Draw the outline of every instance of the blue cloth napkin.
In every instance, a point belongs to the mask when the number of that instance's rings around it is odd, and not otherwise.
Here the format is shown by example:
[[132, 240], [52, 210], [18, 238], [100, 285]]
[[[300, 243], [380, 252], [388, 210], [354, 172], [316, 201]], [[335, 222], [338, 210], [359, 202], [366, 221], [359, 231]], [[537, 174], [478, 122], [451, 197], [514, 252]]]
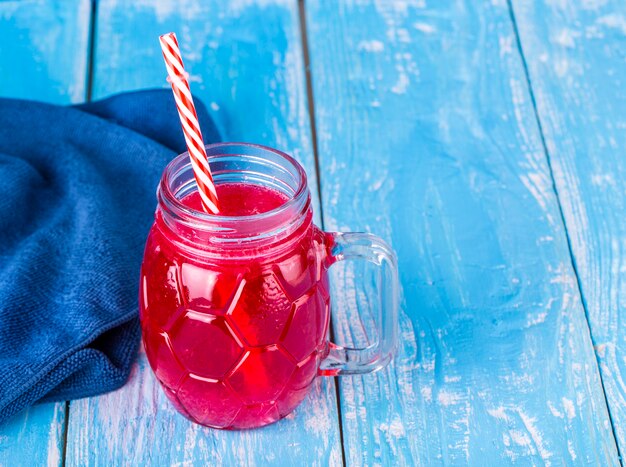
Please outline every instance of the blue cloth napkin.
[[[0, 422], [35, 402], [62, 400], [91, 396], [113, 390], [125, 383], [137, 351], [140, 334], [138, 319], [138, 281], [144, 243], [151, 224], [156, 203], [155, 191], [163, 169], [175, 155], [184, 151], [185, 146], [171, 90], [151, 90], [123, 94], [85, 105], [66, 107], [21, 100], [0, 99]], [[199, 117], [206, 143], [219, 141], [218, 132], [203, 106], [198, 102]]]

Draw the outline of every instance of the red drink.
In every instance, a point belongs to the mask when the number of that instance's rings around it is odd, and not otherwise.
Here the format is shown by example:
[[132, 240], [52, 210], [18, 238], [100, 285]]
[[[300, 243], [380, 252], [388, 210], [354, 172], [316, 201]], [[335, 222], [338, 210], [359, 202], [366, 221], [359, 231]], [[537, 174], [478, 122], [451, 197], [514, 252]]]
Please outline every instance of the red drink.
[[[218, 194], [220, 202], [220, 214], [226, 216], [247, 216], [267, 212], [277, 208], [289, 200], [284, 194], [270, 188], [256, 185], [241, 183], [224, 183], [215, 187]], [[200, 195], [197, 190], [184, 197], [182, 201], [183, 204], [197, 211], [202, 211], [202, 207]]]
[[[190, 227], [166, 221], [159, 211], [147, 241], [141, 278], [141, 316], [144, 344], [149, 361], [166, 394], [181, 412], [197, 423], [220, 428], [244, 428], [260, 426], [275, 421], [291, 412], [306, 395], [327, 352], [328, 342], [329, 303], [323, 235], [312, 223], [311, 208], [307, 207], [293, 231], [264, 239], [255, 246], [232, 248], [211, 245], [211, 237]], [[250, 216], [274, 210], [287, 202], [288, 196], [274, 189], [245, 183], [225, 183], [216, 185], [222, 216]], [[193, 191], [181, 200], [185, 206], [201, 212], [199, 193]]]
[[[224, 143], [206, 147], [219, 199], [220, 215], [204, 214], [188, 155], [183, 153], [168, 165], [160, 182], [155, 222], [148, 236], [141, 273], [140, 294], [140, 314], [144, 344], [149, 362], [164, 391], [179, 411], [195, 422], [214, 427], [228, 429], [259, 427], [275, 421], [291, 412], [304, 398], [317, 375], [363, 374], [381, 369], [391, 360], [396, 342], [397, 314], [397, 271], [395, 255], [384, 242], [371, 234], [351, 233], [324, 233], [313, 224], [310, 195], [304, 170], [292, 157], [270, 148], [238, 143]], [[363, 349], [344, 348], [328, 341], [329, 302], [327, 270], [334, 262], [347, 259], [369, 261], [381, 268], [379, 288], [382, 296], [378, 308], [378, 339]]]

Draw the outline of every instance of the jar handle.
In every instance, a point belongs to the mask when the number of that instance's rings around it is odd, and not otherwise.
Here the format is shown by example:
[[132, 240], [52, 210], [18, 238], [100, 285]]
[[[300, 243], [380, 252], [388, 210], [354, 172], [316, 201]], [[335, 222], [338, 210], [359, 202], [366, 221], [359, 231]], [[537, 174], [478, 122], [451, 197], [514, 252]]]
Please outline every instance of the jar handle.
[[340, 233], [332, 232], [326, 234], [327, 249], [330, 253], [329, 261], [331, 266], [337, 262], [352, 259], [359, 259], [368, 261], [382, 268], [381, 283], [378, 289], [380, 293], [380, 301], [377, 312], [378, 316], [377, 325], [378, 341], [363, 348], [353, 348], [343, 347], [331, 342], [328, 355], [321, 363], [319, 374], [326, 376], [361, 374], [378, 371], [384, 367], [392, 360], [397, 344], [398, 313], [397, 309], [399, 292], [397, 262], [396, 256], [392, 249], [380, 238], [371, 234], [361, 233]]

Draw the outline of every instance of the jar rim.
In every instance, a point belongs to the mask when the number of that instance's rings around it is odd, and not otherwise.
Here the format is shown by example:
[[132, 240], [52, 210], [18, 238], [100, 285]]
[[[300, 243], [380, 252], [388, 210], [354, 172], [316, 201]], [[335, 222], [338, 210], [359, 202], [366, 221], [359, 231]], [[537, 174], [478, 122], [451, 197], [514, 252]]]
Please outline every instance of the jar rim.
[[[256, 144], [235, 142], [209, 144], [205, 146], [209, 163], [216, 162], [221, 158], [235, 156], [240, 156], [252, 158], [263, 158], [265, 163], [270, 161], [262, 156], [270, 154], [279, 160], [278, 164], [271, 162], [288, 170], [294, 177], [295, 192], [289, 196], [286, 202], [275, 208], [265, 212], [241, 216], [227, 216], [211, 214], [187, 206], [177, 196], [172, 183], [181, 171], [189, 170], [190, 162], [188, 152], [182, 153], [169, 162], [164, 171], [157, 192], [157, 197], [160, 205], [178, 220], [190, 226], [217, 234], [239, 239], [270, 235], [280, 229], [288, 218], [293, 217], [294, 212], [302, 213], [304, 207], [309, 205], [309, 193], [305, 170], [293, 157], [279, 150], [265, 146]], [[265, 226], [262, 232], [256, 232], [252, 234], [257, 226]]]

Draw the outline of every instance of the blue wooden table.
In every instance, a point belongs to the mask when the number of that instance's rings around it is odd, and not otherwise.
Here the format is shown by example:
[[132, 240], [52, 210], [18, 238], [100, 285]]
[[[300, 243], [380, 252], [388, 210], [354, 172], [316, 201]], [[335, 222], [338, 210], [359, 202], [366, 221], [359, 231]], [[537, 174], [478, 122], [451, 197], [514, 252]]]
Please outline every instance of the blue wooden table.
[[[399, 350], [394, 364], [371, 376], [320, 379], [311, 394], [292, 416], [264, 429], [228, 433], [199, 427], [179, 416], [162, 395], [141, 353], [128, 383], [119, 391], [88, 399], [36, 406], [0, 427], [0, 465], [441, 465], [618, 465], [626, 446], [626, 281], [626, 3], [622, 0], [495, 0], [489, 1], [261, 0], [73, 1], [12, 0], [0, 2], [0, 95], [62, 103], [82, 102], [125, 90], [168, 86], [156, 36], [169, 30], [177, 31], [194, 92], [206, 103], [226, 139], [267, 144], [296, 155], [309, 173], [318, 221], [326, 230], [369, 230], [390, 242], [398, 254], [402, 288]], [[366, 337], [358, 312], [368, 308], [369, 290], [358, 287], [362, 271], [348, 266], [333, 276], [335, 287], [334, 334], [340, 343], [362, 342]]]

